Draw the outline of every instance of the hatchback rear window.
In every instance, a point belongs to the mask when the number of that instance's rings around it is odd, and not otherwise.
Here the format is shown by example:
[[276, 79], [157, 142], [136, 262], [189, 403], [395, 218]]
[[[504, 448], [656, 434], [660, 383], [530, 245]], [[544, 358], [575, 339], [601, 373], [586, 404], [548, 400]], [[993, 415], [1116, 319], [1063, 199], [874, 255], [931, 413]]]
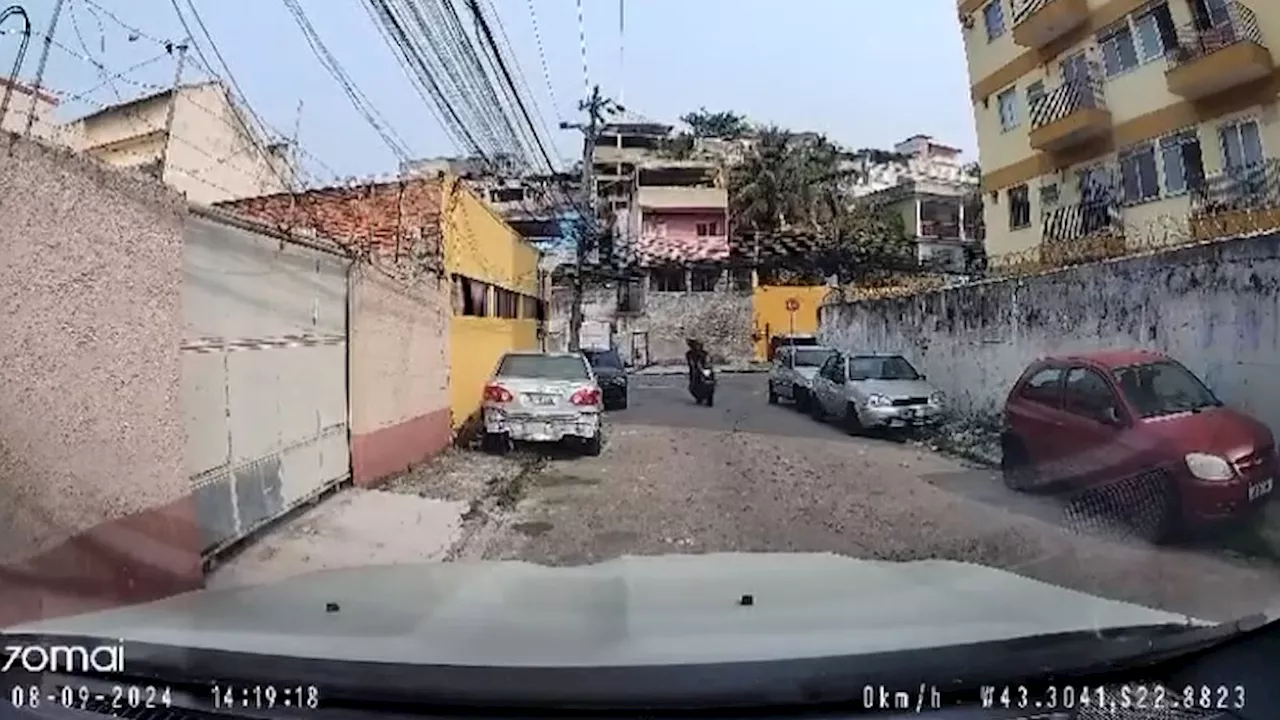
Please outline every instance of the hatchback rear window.
[[1178, 363], [1171, 361], [1160, 361], [1117, 369], [1114, 374], [1121, 390], [1142, 418], [1149, 418], [1218, 406], [1222, 403], [1195, 375]]
[[793, 350], [795, 360], [794, 365], [798, 367], [819, 367], [823, 365], [829, 357], [833, 354], [833, 350], [816, 348], [812, 349], [802, 349]]
[[501, 362], [497, 374], [505, 377], [538, 378], [556, 380], [586, 380], [590, 378], [586, 363], [580, 357], [570, 356], [520, 355], [506, 355]]

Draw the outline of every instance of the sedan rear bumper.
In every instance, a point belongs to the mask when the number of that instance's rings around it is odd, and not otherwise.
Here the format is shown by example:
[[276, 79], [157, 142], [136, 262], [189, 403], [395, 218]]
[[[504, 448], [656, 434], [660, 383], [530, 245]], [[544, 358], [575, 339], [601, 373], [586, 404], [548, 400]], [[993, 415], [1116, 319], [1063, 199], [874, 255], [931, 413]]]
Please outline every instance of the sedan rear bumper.
[[600, 415], [595, 412], [584, 412], [572, 415], [509, 415], [493, 409], [486, 409], [484, 415], [485, 431], [492, 434], [504, 434], [516, 441], [529, 442], [557, 442], [567, 438], [591, 439], [600, 433]]

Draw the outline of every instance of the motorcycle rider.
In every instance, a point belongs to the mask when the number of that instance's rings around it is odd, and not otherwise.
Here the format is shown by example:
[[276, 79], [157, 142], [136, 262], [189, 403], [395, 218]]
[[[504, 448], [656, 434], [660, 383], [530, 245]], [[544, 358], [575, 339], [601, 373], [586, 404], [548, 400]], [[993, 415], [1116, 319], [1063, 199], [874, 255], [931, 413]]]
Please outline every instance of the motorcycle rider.
[[685, 355], [689, 373], [689, 381], [690, 393], [694, 392], [696, 385], [701, 379], [700, 371], [704, 368], [711, 366], [709, 356], [700, 341], [692, 338], [687, 339], [688, 350]]

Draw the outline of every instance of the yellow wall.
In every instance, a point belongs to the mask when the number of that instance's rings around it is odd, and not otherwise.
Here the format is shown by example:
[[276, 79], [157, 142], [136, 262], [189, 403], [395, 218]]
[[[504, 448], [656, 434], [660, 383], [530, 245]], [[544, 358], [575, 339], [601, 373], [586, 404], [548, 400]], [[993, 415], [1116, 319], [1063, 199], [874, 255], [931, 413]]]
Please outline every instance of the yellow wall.
[[[1092, 156], [1082, 163], [1054, 162], [1029, 147], [1030, 118], [1026, 92], [1031, 83], [1042, 80], [1048, 93], [1061, 84], [1060, 62], [1067, 56], [1083, 49], [1090, 60], [1102, 65], [1095, 32], [1144, 5], [1142, 0], [1088, 0], [1090, 17], [1068, 42], [1051, 44], [1039, 52], [1014, 44], [1011, 0], [990, 0], [1005, 3], [1005, 35], [989, 43], [983, 20], [983, 2], [960, 0], [956, 5], [972, 19], [972, 27], [960, 29], [965, 44], [984, 181], [983, 195], [988, 254], [993, 264], [1001, 265], [1001, 255], [1029, 252], [1042, 241], [1039, 188], [1056, 182], [1060, 190], [1059, 207], [1075, 202], [1075, 170], [1092, 164], [1116, 165], [1116, 151], [1132, 143], [1152, 140], [1182, 129], [1198, 128], [1206, 175], [1222, 170], [1223, 162], [1216, 129], [1226, 118], [1242, 115], [1258, 118], [1267, 157], [1280, 150], [1280, 131], [1273, 91], [1248, 89], [1257, 99], [1236, 104], [1247, 108], [1241, 113], [1223, 114], [1231, 103], [1203, 104], [1198, 108], [1169, 92], [1165, 75], [1168, 65], [1161, 56], [1101, 82], [1106, 105], [1112, 116], [1113, 135], [1103, 139], [1105, 153], [1085, 152]], [[1124, 210], [1126, 237], [1137, 233], [1145, 245], [1151, 235], [1170, 234], [1168, 226], [1184, 220], [1189, 205], [1185, 195], [1167, 195]], [[1280, 4], [1270, 0], [1248, 0], [1242, 4], [1253, 10], [1265, 43], [1280, 61]], [[1031, 226], [1016, 231], [1009, 228], [1008, 186], [1026, 183], [1031, 201]], [[1016, 89], [1019, 100], [1019, 126], [1006, 131], [1000, 127], [997, 95], [1010, 87]], [[1192, 21], [1189, 0], [1168, 0], [1170, 12], [1179, 30]], [[1279, 73], [1272, 85], [1280, 88]]]
[[786, 308], [786, 301], [790, 298], [798, 299], [800, 306], [794, 317], [794, 332], [804, 334], [815, 334], [818, 327], [818, 308], [830, 289], [825, 286], [756, 286], [753, 291], [753, 329], [758, 339], [755, 345], [756, 360], [764, 361], [767, 357], [768, 341], [766, 335], [774, 336], [791, 332], [791, 314]]
[[[523, 239], [478, 197], [454, 178], [445, 181], [443, 196], [444, 253], [446, 269], [451, 278], [462, 276], [526, 296], [539, 297], [538, 251]], [[451, 354], [450, 391], [454, 428], [464, 424], [480, 407], [484, 386], [504, 352], [538, 349], [537, 319], [523, 316], [518, 319], [463, 316], [459, 298], [455, 293], [454, 314], [450, 327]], [[488, 290], [489, 315], [495, 314], [494, 290]]]

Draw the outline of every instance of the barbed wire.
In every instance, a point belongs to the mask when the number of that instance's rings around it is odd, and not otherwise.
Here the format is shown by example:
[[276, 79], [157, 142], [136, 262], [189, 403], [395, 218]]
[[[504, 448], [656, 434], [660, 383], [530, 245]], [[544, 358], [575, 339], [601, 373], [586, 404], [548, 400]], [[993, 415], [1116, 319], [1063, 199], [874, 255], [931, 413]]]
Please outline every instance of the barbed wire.
[[1045, 241], [1024, 249], [990, 256], [985, 273], [976, 273], [973, 279], [958, 282], [954, 276], [931, 275], [927, 273], [893, 278], [877, 286], [853, 286], [834, 288], [823, 304], [843, 303], [903, 297], [983, 280], [1002, 280], [1028, 277], [1125, 258], [1173, 252], [1188, 247], [1227, 241], [1243, 237], [1280, 231], [1280, 201], [1246, 209], [1233, 209], [1222, 211], [1195, 211], [1185, 215], [1162, 214], [1143, 222], [1121, 222], [1093, 233], [1070, 239]]

